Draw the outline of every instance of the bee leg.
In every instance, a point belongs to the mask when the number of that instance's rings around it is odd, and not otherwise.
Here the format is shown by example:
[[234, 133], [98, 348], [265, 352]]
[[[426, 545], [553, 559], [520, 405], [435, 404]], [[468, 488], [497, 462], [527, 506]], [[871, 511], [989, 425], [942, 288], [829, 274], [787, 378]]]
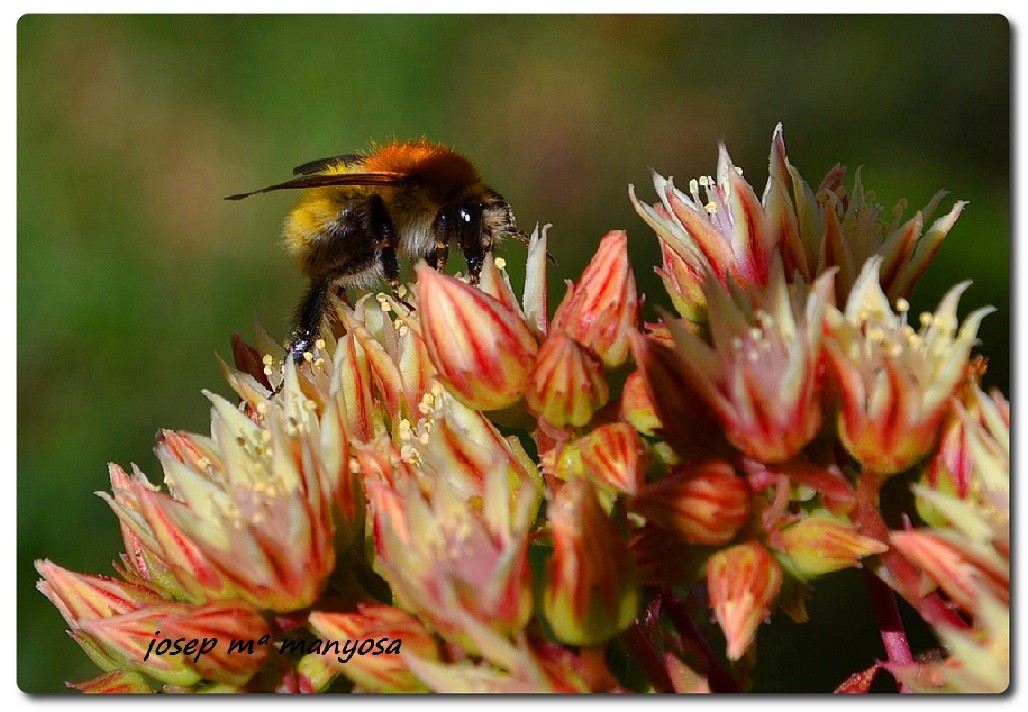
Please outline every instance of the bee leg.
[[450, 210], [444, 208], [437, 216], [433, 225], [433, 230], [435, 242], [433, 246], [426, 255], [426, 260], [429, 265], [440, 272], [444, 271], [448, 258], [449, 242], [454, 222]]
[[290, 347], [290, 352], [295, 364], [302, 363], [305, 354], [311, 351], [316, 340], [323, 320], [328, 302], [328, 295], [332, 280], [331, 275], [325, 275], [312, 280], [296, 312], [295, 319], [296, 327], [293, 332]]
[[376, 243], [379, 258], [385, 278], [390, 287], [394, 299], [405, 306], [409, 311], [414, 311], [414, 307], [403, 298], [400, 293], [401, 286], [399, 265], [396, 252], [396, 234], [390, 217], [381, 196], [375, 194], [369, 199], [370, 211], [369, 218], [371, 231]]
[[489, 248], [483, 228], [483, 211], [481, 203], [471, 203], [458, 206], [456, 231], [460, 248], [467, 261], [471, 284], [478, 284], [486, 252]]

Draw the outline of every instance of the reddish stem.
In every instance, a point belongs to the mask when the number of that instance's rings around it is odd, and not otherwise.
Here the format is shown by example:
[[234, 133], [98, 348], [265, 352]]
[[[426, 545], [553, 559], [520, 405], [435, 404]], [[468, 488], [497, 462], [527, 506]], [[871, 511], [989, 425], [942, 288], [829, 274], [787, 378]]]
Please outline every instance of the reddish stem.
[[[864, 573], [873, 611], [879, 626], [880, 633], [889, 662], [900, 664], [913, 663], [913, 658], [895, 597], [893, 591], [870, 570], [865, 568]], [[900, 693], [910, 693], [909, 689], [901, 683], [897, 682]]]
[[672, 682], [663, 662], [643, 633], [637, 621], [623, 634], [626, 644], [634, 656], [635, 661], [639, 663], [653, 685], [656, 692], [671, 693], [675, 691]]
[[669, 590], [664, 590], [664, 605], [673, 624], [681, 636], [695, 645], [699, 650], [706, 660], [708, 681], [712, 692], [729, 693], [735, 693], [740, 692], [739, 685], [723, 667], [690, 615], [683, 602]]
[[[968, 629], [968, 624], [956, 614], [935, 591], [925, 596], [920, 595], [921, 575], [917, 568], [898, 551], [891, 548], [880, 556], [883, 565], [897, 590], [919, 613], [929, 625], [946, 625], [961, 629]], [[877, 506], [879, 491], [887, 476], [870, 471], [863, 471], [857, 482], [855, 520], [861, 533], [873, 537], [886, 544], [890, 544], [888, 526], [882, 517]]]

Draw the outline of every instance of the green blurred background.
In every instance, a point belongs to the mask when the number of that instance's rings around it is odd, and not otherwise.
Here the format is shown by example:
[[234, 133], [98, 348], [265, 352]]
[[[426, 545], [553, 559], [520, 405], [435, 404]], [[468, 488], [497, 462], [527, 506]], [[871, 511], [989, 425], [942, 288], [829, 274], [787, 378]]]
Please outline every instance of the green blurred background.
[[[466, 152], [513, 205], [522, 226], [552, 222], [550, 247], [561, 265], [551, 273], [551, 302], [563, 294], [560, 277], [576, 277], [605, 231], [627, 227], [638, 281], [651, 306], [668, 302], [650, 268], [659, 261], [657, 242], [626, 200], [629, 181], [651, 200], [648, 166], [683, 180], [714, 171], [720, 138], [761, 194], [772, 130], [782, 120], [790, 158], [814, 187], [835, 162], [864, 167], [864, 181], [888, 207], [906, 196], [913, 211], [943, 187], [970, 203], [912, 300], [915, 315], [959, 279], [974, 279], [960, 312], [988, 303], [998, 308], [980, 330], [991, 364], [987, 382], [1007, 392], [1009, 380], [1010, 192], [1010, 28], [1002, 16], [778, 16], [250, 16], [24, 16], [18, 24], [18, 681], [25, 691], [62, 691], [63, 681], [88, 679], [98, 672], [66, 634], [59, 615], [36, 590], [32, 560], [45, 556], [73, 570], [108, 574], [121, 546], [115, 517], [93, 492], [107, 488], [106, 462], [135, 463], [159, 482], [152, 437], [161, 426], [206, 432], [210, 416], [201, 388], [225, 392], [214, 353], [230, 356], [229, 337], [235, 329], [250, 338], [255, 317], [282, 338], [303, 283], [278, 243], [278, 226], [296, 195], [276, 194], [228, 204], [221, 197], [284, 178], [298, 162], [366, 147], [371, 140], [426, 136]], [[859, 575], [843, 574], [818, 585], [810, 624], [773, 623], [761, 632], [757, 688], [764, 691], [828, 690], [881, 654]], [[515, 243], [503, 248], [509, 263], [521, 262], [525, 248]]]

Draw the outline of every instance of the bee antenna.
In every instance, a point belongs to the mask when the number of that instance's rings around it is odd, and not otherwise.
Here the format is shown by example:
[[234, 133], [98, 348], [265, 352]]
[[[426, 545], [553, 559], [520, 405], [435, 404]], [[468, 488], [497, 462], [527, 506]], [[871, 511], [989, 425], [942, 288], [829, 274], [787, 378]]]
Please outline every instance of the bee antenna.
[[[519, 229], [513, 228], [506, 233], [515, 239], [527, 245], [530, 245], [530, 236]], [[558, 265], [557, 261], [551, 253], [547, 250], [546, 257], [549, 262], [555, 266]]]

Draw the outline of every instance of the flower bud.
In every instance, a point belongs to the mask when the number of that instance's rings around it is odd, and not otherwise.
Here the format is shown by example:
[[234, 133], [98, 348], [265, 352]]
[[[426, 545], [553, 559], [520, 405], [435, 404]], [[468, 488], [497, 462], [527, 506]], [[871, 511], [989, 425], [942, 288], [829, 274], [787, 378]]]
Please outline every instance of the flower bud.
[[750, 490], [744, 478], [737, 475], [729, 462], [715, 461], [680, 465], [667, 476], [645, 488], [631, 503], [632, 508], [660, 527], [678, 532], [688, 543], [718, 546], [729, 543], [750, 517]]
[[[214, 604], [198, 607], [175, 603], [162, 603], [132, 612], [84, 622], [79, 631], [73, 631], [72, 635], [93, 659], [107, 669], [120, 668], [142, 672], [171, 685], [189, 686], [205, 678], [236, 685], [244, 683], [262, 666], [267, 655], [267, 645], [262, 646], [255, 643], [269, 632], [266, 624], [259, 614], [249, 608], [230, 603]], [[227, 652], [232, 639], [255, 640], [253, 655]], [[186, 654], [186, 643], [195, 639], [198, 644]], [[182, 647], [176, 651], [173, 645], [180, 638]]]
[[87, 694], [147, 694], [153, 692], [143, 676], [136, 672], [122, 671], [114, 671], [80, 683], [68, 683], [68, 686]]
[[983, 595], [990, 594], [1003, 603], [1009, 603], [1009, 563], [993, 552], [989, 552], [989, 547], [978, 547], [962, 543], [958, 537], [948, 537], [944, 531], [917, 530], [891, 532], [890, 539], [892, 545], [930, 577], [958, 605], [968, 611], [975, 612]]
[[813, 515], [808, 517], [782, 530], [775, 547], [785, 554], [802, 577], [811, 578], [849, 567], [859, 566], [860, 560], [868, 556], [885, 552], [888, 546], [874, 538], [862, 535], [851, 525], [826, 516]]
[[633, 425], [640, 433], [651, 436], [662, 427], [661, 422], [656, 413], [653, 402], [649, 395], [645, 381], [640, 371], [634, 371], [628, 377], [623, 388], [621, 400], [621, 417]]
[[[237, 687], [246, 683], [266, 662], [271, 647], [270, 630], [262, 615], [249, 607], [237, 602], [225, 602], [190, 608], [179, 615], [170, 617], [161, 622], [160, 639], [199, 641], [196, 651], [191, 654], [182, 653], [188, 663], [202, 678]], [[218, 641], [209, 652], [199, 653], [204, 649], [204, 643], [211, 645], [214, 640]], [[233, 642], [241, 643], [241, 647], [229, 650]], [[156, 657], [151, 654], [147, 663]], [[253, 641], [252, 652], [249, 641]]]
[[458, 399], [470, 407], [481, 410], [492, 410], [506, 407], [518, 401], [525, 390], [537, 351], [537, 343], [520, 314], [493, 297], [455, 278], [440, 274], [423, 263], [418, 266], [420, 319], [428, 353], [441, 378]]
[[425, 686], [410, 671], [401, 652], [414, 653], [421, 659], [438, 660], [438, 650], [434, 640], [417, 618], [395, 607], [378, 604], [360, 604], [358, 612], [350, 613], [312, 612], [309, 617], [309, 624], [319, 636], [332, 641], [349, 641], [356, 645], [372, 638], [383, 650], [349, 657], [345, 654], [321, 655], [327, 664], [370, 692], [415, 692], [424, 690]]
[[72, 572], [54, 564], [48, 560], [36, 561], [36, 569], [43, 578], [37, 583], [37, 587], [59, 611], [69, 625], [75, 628], [83, 622], [131, 612], [151, 603], [156, 603], [163, 600], [158, 594], [143, 586], [102, 576], [85, 575]]
[[560, 449], [552, 471], [558, 478], [569, 481], [580, 476], [587, 476], [601, 488], [601, 500], [605, 499], [602, 495], [603, 491], [635, 495], [643, 484], [643, 468], [644, 443], [630, 424], [620, 422], [606, 424], [595, 429], [586, 435], [565, 445]]
[[635, 281], [627, 256], [627, 232], [613, 231], [604, 237], [596, 253], [577, 284], [571, 285], [564, 299], [555, 312], [552, 329], [562, 329], [583, 346], [595, 352], [607, 367], [615, 367], [627, 361], [630, 348], [629, 336], [636, 324], [638, 305]]
[[709, 558], [707, 565], [707, 583], [710, 602], [718, 622], [727, 639], [727, 656], [729, 660], [738, 660], [752, 644], [759, 625], [769, 614], [771, 604], [780, 590], [783, 577], [781, 567], [770, 553], [759, 543], [752, 541], [718, 551]]
[[609, 388], [605, 379], [601, 361], [560, 330], [553, 330], [540, 349], [536, 366], [530, 378], [525, 398], [530, 409], [557, 429], [567, 426], [582, 427], [590, 421], [594, 413], [607, 403], [609, 396]]
[[635, 571], [626, 541], [622, 539], [599, 502], [590, 481], [585, 478], [576, 478], [559, 490], [550, 508], [553, 530], [554, 554], [549, 566], [544, 596], [544, 612], [557, 639], [567, 644], [585, 646], [598, 644], [611, 638], [629, 626], [636, 616], [638, 597]]

